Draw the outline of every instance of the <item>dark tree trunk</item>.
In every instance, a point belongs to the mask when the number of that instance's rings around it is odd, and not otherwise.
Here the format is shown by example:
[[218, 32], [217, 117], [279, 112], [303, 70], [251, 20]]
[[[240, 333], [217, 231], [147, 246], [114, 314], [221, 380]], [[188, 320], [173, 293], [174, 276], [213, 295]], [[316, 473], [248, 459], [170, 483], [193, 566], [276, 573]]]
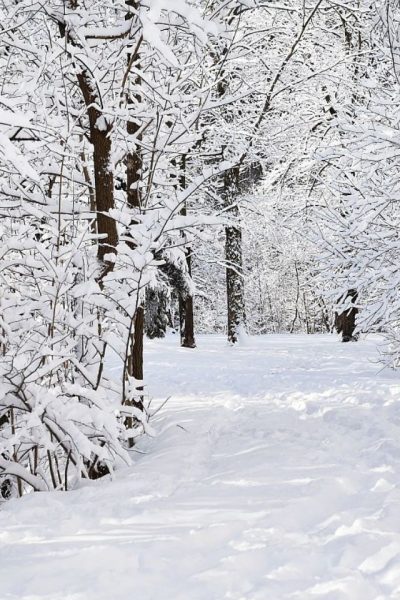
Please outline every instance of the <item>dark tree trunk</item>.
[[[102, 99], [94, 79], [90, 71], [84, 67], [77, 73], [77, 81], [85, 103], [89, 123], [90, 141], [93, 147], [94, 183], [94, 193], [90, 193], [91, 209], [95, 208], [96, 220], [96, 225], [91, 228], [96, 230], [99, 236], [97, 254], [101, 267], [100, 273], [97, 280], [101, 288], [104, 278], [114, 267], [114, 260], [105, 259], [107, 254], [116, 254], [118, 242], [118, 232], [115, 220], [109, 216], [110, 209], [114, 208], [114, 180], [112, 168], [112, 143], [111, 138], [112, 124], [108, 122], [101, 109]], [[108, 467], [101, 465], [96, 457], [91, 465], [87, 464], [89, 478], [95, 479], [104, 475], [109, 472]], [[80, 41], [67, 33], [67, 29], [64, 22], [59, 21], [59, 29], [61, 37], [68, 36], [68, 41], [72, 46], [79, 47]], [[69, 7], [74, 10], [78, 7], [78, 0], [70, 0]], [[49, 453], [49, 465], [52, 470], [52, 464]], [[100, 366], [99, 377], [102, 371]], [[54, 473], [52, 477], [54, 482]]]
[[223, 197], [226, 210], [225, 214], [230, 218], [233, 223], [225, 228], [225, 250], [226, 272], [227, 300], [228, 332], [228, 341], [235, 344], [238, 340], [238, 335], [240, 328], [245, 327], [246, 322], [245, 311], [244, 286], [242, 252], [242, 234], [240, 226], [238, 222], [239, 214], [237, 203], [239, 182], [239, 168], [233, 168], [226, 172], [224, 178], [224, 184]]
[[152, 289], [148, 288], [146, 291], [145, 318], [145, 334], [151, 339], [165, 337], [166, 331], [170, 321], [170, 296], [165, 286], [160, 289]]
[[189, 295], [184, 299], [180, 299], [180, 336], [181, 346], [187, 348], [195, 348], [196, 344], [194, 334], [194, 326], [193, 303], [193, 296]]
[[[235, 344], [238, 340], [239, 329], [245, 328], [245, 310], [242, 243], [242, 233], [239, 221], [239, 213], [238, 206], [240, 187], [240, 170], [243, 160], [236, 166], [224, 172], [222, 196], [226, 216], [231, 220], [233, 224], [225, 228], [225, 251], [226, 273], [228, 342]], [[220, 98], [224, 97], [229, 87], [229, 79], [225, 75], [223, 65], [220, 81], [216, 90]], [[226, 46], [221, 54], [225, 57], [228, 53], [228, 49]], [[232, 118], [228, 115], [228, 121]]]
[[[128, 363], [128, 373], [136, 379], [141, 381], [143, 378], [143, 349], [144, 327], [144, 310], [142, 306], [139, 306], [136, 311], [134, 323], [134, 333], [132, 337], [131, 354]], [[141, 395], [136, 405], [139, 408], [143, 408], [143, 401]], [[136, 389], [142, 391], [144, 387], [140, 386]]]
[[[143, 348], [144, 326], [144, 308], [139, 299], [137, 307], [134, 324], [134, 333], [132, 343], [132, 355], [129, 361], [129, 375], [139, 380], [143, 380]], [[127, 202], [130, 207], [139, 210], [141, 209], [141, 199], [139, 185], [141, 179], [142, 169], [142, 158], [139, 149], [127, 155], [127, 166], [126, 170], [127, 180]], [[132, 136], [138, 133], [140, 126], [136, 121], [129, 121], [127, 127], [127, 133]], [[136, 248], [136, 243], [133, 239], [130, 244], [131, 248]], [[141, 386], [140, 390], [144, 389]]]
[[[342, 334], [342, 342], [356, 341], [358, 339], [354, 335], [356, 324], [356, 317], [358, 313], [358, 307], [352, 307], [340, 313], [336, 312], [335, 315], [335, 320], [334, 324], [337, 332]], [[346, 300], [350, 299], [353, 305], [357, 301], [358, 295], [357, 290], [352, 289], [347, 292], [345, 299]]]
[[[141, 193], [139, 185], [142, 175], [142, 156], [140, 146], [141, 139], [140, 128], [140, 122], [134, 119], [130, 119], [127, 124], [127, 133], [132, 139], [135, 137], [138, 143], [134, 152], [128, 152], [126, 159], [126, 175], [127, 203], [129, 207], [135, 209], [139, 212], [142, 208], [141, 201]], [[137, 303], [134, 318], [134, 330], [129, 344], [130, 352], [127, 363], [128, 372], [127, 375], [141, 381], [143, 380], [143, 349], [144, 327], [144, 308], [139, 297], [140, 291], [138, 290]], [[140, 37], [133, 54], [128, 54], [127, 61], [127, 67], [129, 71], [132, 66], [138, 67], [140, 58], [139, 51], [142, 39]], [[139, 393], [135, 399], [129, 402], [142, 410], [144, 409], [143, 398], [140, 392], [143, 392], [143, 386], [139, 385], [137, 389]], [[128, 12], [125, 18], [129, 19], [133, 16], [129, 11], [129, 7], [135, 10], [139, 7], [137, 0], [127, 0]], [[128, 108], [133, 103], [133, 99], [128, 92], [127, 99]], [[134, 78], [134, 83], [140, 87], [140, 78], [137, 74]], [[133, 238], [129, 245], [131, 249], [135, 249], [137, 245]], [[140, 104], [141, 98], [137, 91], [135, 93], [135, 100]], [[132, 225], [136, 224], [136, 220], [132, 220]], [[131, 440], [131, 445], [133, 445], [133, 440]]]
[[112, 148], [111, 135], [112, 125], [108, 124], [102, 114], [95, 106], [99, 104], [97, 95], [93, 90], [93, 83], [85, 72], [81, 72], [77, 76], [81, 91], [87, 107], [90, 127], [90, 140], [93, 146], [94, 177], [95, 189], [95, 200], [97, 231], [100, 236], [97, 255], [103, 266], [99, 279], [100, 283], [106, 274], [113, 269], [113, 260], [105, 260], [105, 255], [112, 253], [115, 254], [118, 241], [117, 226], [115, 220], [108, 215], [110, 209], [114, 208], [114, 179], [112, 169]]
[[[195, 348], [196, 346], [194, 331], [194, 300], [190, 288], [185, 295], [180, 294], [179, 299], [180, 335], [180, 343], [182, 347], [189, 348]], [[179, 186], [181, 190], [186, 189], [186, 154], [181, 157], [180, 165]], [[192, 273], [191, 248], [186, 248], [186, 262], [188, 274], [191, 279]], [[187, 216], [187, 206], [185, 202], [180, 212], [182, 216]]]
[[[194, 331], [194, 305], [193, 296], [190, 290], [184, 296], [180, 295], [179, 303], [180, 325], [180, 343], [182, 347], [191, 348], [195, 348], [196, 346]], [[181, 189], [185, 189], [186, 185], [186, 178], [185, 174], [186, 168], [186, 157], [182, 157], [181, 170], [180, 185]], [[191, 279], [192, 274], [192, 265], [191, 252], [190, 248], [186, 248], [186, 261], [188, 273]], [[185, 203], [180, 214], [187, 216], [187, 208]]]
[[113, 262], [104, 260], [106, 254], [115, 253], [118, 240], [117, 228], [115, 220], [108, 215], [109, 210], [114, 207], [114, 180], [112, 171], [110, 166], [111, 162], [111, 155], [112, 145], [108, 132], [99, 131], [95, 128], [91, 134], [91, 140], [93, 144], [94, 175], [95, 185], [95, 197], [97, 216], [97, 230], [99, 234], [103, 236], [99, 241], [98, 248], [98, 257], [104, 264], [107, 272], [113, 268]]
[[[113, 269], [114, 261], [105, 259], [105, 254], [115, 254], [118, 241], [117, 223], [108, 214], [109, 210], [114, 208], [114, 179], [112, 169], [112, 145], [111, 138], [112, 124], [107, 122], [106, 118], [98, 107], [102, 107], [102, 99], [90, 70], [83, 68], [77, 74], [77, 79], [86, 107], [89, 121], [90, 141], [93, 146], [94, 179], [95, 189], [94, 197], [95, 203], [97, 232], [100, 236], [97, 255], [102, 265], [102, 270], [98, 279], [100, 284], [107, 273]], [[72, 46], [79, 47], [81, 42], [67, 33], [65, 22], [59, 21], [59, 30], [62, 38], [68, 35], [68, 41]], [[74, 10], [78, 5], [77, 0], [69, 0], [69, 7]]]
[[[180, 324], [180, 342], [182, 347], [189, 348], [195, 348], [196, 344], [194, 334], [194, 314], [193, 297], [190, 293], [184, 296], [180, 296], [179, 302]], [[191, 277], [191, 257], [189, 253], [186, 258], [189, 274]]]

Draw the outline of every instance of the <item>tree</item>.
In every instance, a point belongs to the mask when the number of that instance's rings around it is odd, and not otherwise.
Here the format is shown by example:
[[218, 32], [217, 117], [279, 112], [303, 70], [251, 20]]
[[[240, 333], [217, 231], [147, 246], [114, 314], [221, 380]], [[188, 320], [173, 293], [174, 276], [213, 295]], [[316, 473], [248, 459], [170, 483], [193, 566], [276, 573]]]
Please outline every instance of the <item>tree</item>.
[[[203, 220], [186, 218], [181, 213], [182, 207], [208, 180], [220, 174], [221, 168], [203, 170], [200, 160], [186, 173], [186, 189], [176, 189], [171, 181], [171, 156], [181, 157], [197, 138], [195, 127], [209, 91], [191, 83], [192, 74], [203, 69], [200, 52], [213, 28], [185, 1], [150, 8], [138, 2], [108, 4], [98, 0], [83, 3], [71, 0], [63, 3], [32, 4], [23, 2], [4, 10], [3, 27], [9, 48], [3, 56], [5, 109], [0, 142], [6, 159], [1, 178], [2, 209], [0, 271], [2, 282], [1, 349], [0, 470], [5, 481], [16, 480], [19, 495], [29, 486], [35, 489], [67, 489], [80, 477], [98, 477], [132, 460], [127, 448], [149, 427], [140, 372], [142, 334], [138, 321], [146, 289], [155, 287], [166, 255], [170, 264], [186, 261], [186, 243], [180, 232], [195, 230]], [[115, 353], [122, 363], [120, 381], [110, 380], [105, 364], [108, 353]], [[31, 27], [35, 32], [35, 50], [20, 41], [30, 36]], [[32, 85], [20, 88], [17, 82], [28, 74]]]
[[[283, 178], [282, 173], [290, 173], [290, 182], [294, 179], [293, 173], [297, 169], [304, 180], [304, 170], [293, 167], [297, 159], [304, 162], [306, 158], [304, 146], [293, 156], [292, 148], [295, 143], [296, 152], [303, 139], [294, 139], [300, 132], [309, 139], [324, 97], [321, 90], [327, 72], [344, 60], [343, 55], [336, 55], [335, 35], [326, 37], [326, 29], [334, 18], [331, 12], [317, 2], [310, 7], [304, 6], [300, 11], [297, 5], [277, 6], [260, 5], [257, 10], [247, 12], [240, 10], [230, 12], [231, 36], [229, 43], [217, 46], [212, 55], [229, 57], [220, 72], [220, 84], [216, 89], [218, 97], [217, 108], [212, 114], [210, 129], [217, 131], [221, 155], [232, 164], [231, 170], [226, 172], [220, 187], [221, 209], [226, 218], [225, 237], [225, 255], [227, 290], [228, 339], [233, 343], [237, 342], [239, 332], [245, 328], [245, 281], [246, 266], [243, 260], [243, 233], [246, 229], [243, 200], [255, 186], [266, 188], [261, 181], [269, 178], [271, 182], [280, 170], [279, 183]], [[304, 195], [310, 180], [309, 176], [306, 185], [297, 185], [297, 190], [301, 189], [300, 201], [305, 204]], [[298, 287], [298, 268], [294, 269], [294, 285]], [[316, 93], [316, 102], [312, 102], [310, 96]], [[304, 72], [299, 76], [300, 64]]]

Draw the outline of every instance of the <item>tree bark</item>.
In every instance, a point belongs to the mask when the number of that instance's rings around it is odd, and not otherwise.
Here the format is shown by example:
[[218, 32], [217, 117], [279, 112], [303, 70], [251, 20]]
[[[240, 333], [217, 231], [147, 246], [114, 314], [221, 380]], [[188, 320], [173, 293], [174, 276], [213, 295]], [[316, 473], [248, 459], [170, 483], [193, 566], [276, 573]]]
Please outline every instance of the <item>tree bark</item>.
[[[98, 280], [100, 284], [107, 273], [113, 269], [114, 260], [104, 260], [107, 254], [115, 254], [118, 241], [117, 223], [108, 214], [110, 209], [114, 208], [114, 180], [112, 166], [112, 145], [111, 138], [112, 124], [108, 122], [98, 107], [102, 107], [102, 98], [95, 81], [88, 70], [84, 68], [77, 73], [77, 79], [87, 110], [89, 122], [90, 138], [93, 148], [94, 177], [97, 233], [101, 236], [99, 240], [97, 255], [102, 267]], [[67, 33], [65, 23], [60, 21], [59, 26], [61, 38], [68, 34], [68, 40], [72, 46], [79, 47], [81, 42]], [[69, 6], [70, 10], [76, 10], [78, 6], [77, 0], [69, 0]]]
[[[335, 327], [338, 333], [342, 335], [342, 342], [356, 341], [358, 339], [354, 335], [356, 324], [356, 317], [358, 313], [358, 307], [352, 307], [340, 313], [335, 312]], [[351, 288], [346, 295], [345, 300], [350, 299], [353, 305], [357, 301], [358, 295], [357, 291]]]
[[[182, 347], [191, 348], [195, 348], [196, 346], [194, 331], [194, 301], [193, 296], [190, 291], [183, 298], [180, 294], [179, 301], [180, 329], [180, 343]], [[182, 191], [186, 188], [186, 155], [183, 155], [180, 162], [180, 167], [179, 186]], [[191, 279], [192, 273], [192, 267], [191, 252], [190, 248], [186, 248], [186, 262], [189, 276]], [[182, 208], [181, 213], [182, 217], [187, 215], [187, 206], [185, 202]]]
[[95, 186], [95, 197], [97, 216], [97, 232], [103, 237], [99, 239], [98, 248], [98, 258], [105, 264], [105, 270], [103, 270], [102, 277], [113, 268], [113, 262], [105, 260], [105, 255], [111, 253], [115, 254], [118, 241], [117, 226], [115, 220], [109, 216], [108, 211], [114, 207], [114, 179], [111, 164], [111, 156], [112, 144], [109, 136], [110, 130], [100, 131], [95, 127], [91, 131], [91, 139], [93, 146], [94, 174]]
[[[179, 301], [180, 325], [180, 342], [182, 347], [189, 348], [195, 348], [196, 346], [194, 331], [194, 309], [193, 296], [189, 293], [184, 297], [180, 296]], [[186, 259], [189, 276], [191, 276], [191, 257], [188, 252]]]
[[[143, 380], [143, 348], [144, 326], [144, 308], [139, 298], [134, 321], [134, 331], [131, 348], [132, 354], [128, 362], [129, 368], [129, 375], [139, 380]], [[126, 160], [127, 194], [127, 202], [129, 207], [141, 210], [141, 200], [139, 184], [141, 179], [142, 167], [142, 159], [139, 148], [134, 152], [128, 153]], [[136, 121], [129, 121], [127, 125], [127, 131], [128, 135], [132, 136], [138, 133], [140, 126]], [[133, 239], [129, 245], [133, 249], [137, 246]], [[141, 408], [143, 408], [142, 398], [140, 401]], [[144, 390], [141, 386], [138, 390]]]
[[[138, 290], [136, 311], [134, 317], [134, 331], [130, 344], [130, 355], [128, 361], [128, 375], [138, 380], [143, 381], [143, 349], [144, 327], [144, 308], [140, 298], [140, 290]], [[141, 193], [139, 184], [141, 180], [143, 163], [140, 147], [136, 146], [135, 152], [129, 152], [126, 157], [126, 171], [127, 201], [128, 207], [141, 211]], [[140, 124], [137, 120], [129, 119], [127, 125], [127, 134], [132, 137], [135, 136], [140, 144], [141, 139], [140, 128]], [[132, 65], [138, 66], [140, 58], [139, 50], [142, 39], [140, 38], [135, 50], [133, 54], [128, 54], [127, 61], [127, 67], [129, 70]], [[133, 16], [129, 11], [129, 7], [136, 11], [140, 3], [136, 0], [126, 0], [128, 11], [126, 18], [129, 19]], [[139, 394], [137, 399], [132, 402], [135, 406], [143, 411], [143, 396]], [[138, 246], [133, 238], [129, 245], [132, 250]], [[133, 101], [128, 92], [127, 97], [128, 108]], [[137, 74], [135, 77], [135, 84], [140, 86], [140, 78]], [[141, 102], [141, 97], [136, 90], [135, 95], [136, 101]], [[137, 388], [138, 392], [143, 392], [143, 385]], [[133, 219], [132, 224], [136, 223]]]
[[233, 223], [225, 228], [225, 250], [226, 272], [227, 305], [228, 327], [228, 341], [235, 344], [238, 340], [238, 336], [240, 329], [246, 325], [243, 270], [242, 247], [242, 232], [238, 222], [239, 214], [237, 203], [239, 182], [239, 167], [234, 168], [226, 171], [224, 178], [224, 186], [223, 195], [226, 212], [225, 213]]

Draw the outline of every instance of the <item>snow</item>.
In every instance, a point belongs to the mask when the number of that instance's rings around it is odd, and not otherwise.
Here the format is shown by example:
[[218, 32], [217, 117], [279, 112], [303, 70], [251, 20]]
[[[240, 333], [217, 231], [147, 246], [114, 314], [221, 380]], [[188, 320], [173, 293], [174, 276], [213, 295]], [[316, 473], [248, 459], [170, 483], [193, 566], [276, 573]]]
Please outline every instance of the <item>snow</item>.
[[[376, 361], [379, 337], [341, 345], [335, 336], [273, 335], [247, 339], [245, 346], [229, 347], [221, 336], [199, 336], [197, 350], [179, 349], [177, 337], [146, 343], [147, 379], [155, 408], [169, 395], [168, 404], [156, 414], [152, 423], [159, 435], [142, 440], [134, 467], [119, 472], [113, 481], [94, 481], [70, 493], [38, 493], [2, 504], [0, 512], [0, 600], [9, 600], [203, 600], [394, 600], [400, 598], [400, 437], [399, 374], [382, 369]], [[120, 367], [110, 364], [109, 369], [117, 376]]]
[[0, 132], [0, 149], [3, 160], [11, 162], [15, 168], [20, 174], [29, 178], [38, 183], [40, 180], [39, 176], [30, 164], [25, 158], [20, 150], [10, 140], [6, 135]]

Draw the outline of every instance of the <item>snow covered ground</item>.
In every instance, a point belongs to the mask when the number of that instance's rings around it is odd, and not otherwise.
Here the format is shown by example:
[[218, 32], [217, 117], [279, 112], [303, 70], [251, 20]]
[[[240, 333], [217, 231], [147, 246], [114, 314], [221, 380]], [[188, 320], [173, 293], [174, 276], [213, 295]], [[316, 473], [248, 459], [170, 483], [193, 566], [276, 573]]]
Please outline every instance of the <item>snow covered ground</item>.
[[377, 338], [341, 345], [334, 336], [277, 335], [250, 339], [244, 347], [228, 348], [222, 336], [200, 336], [197, 350], [181, 350], [175, 337], [147, 344], [147, 370], [155, 406], [168, 395], [172, 398], [153, 422], [159, 436], [143, 441], [134, 467], [119, 474], [113, 482], [97, 481], [70, 493], [36, 494], [0, 506], [0, 600], [358, 600], [399, 600], [400, 594], [400, 374], [382, 370], [376, 359]]

